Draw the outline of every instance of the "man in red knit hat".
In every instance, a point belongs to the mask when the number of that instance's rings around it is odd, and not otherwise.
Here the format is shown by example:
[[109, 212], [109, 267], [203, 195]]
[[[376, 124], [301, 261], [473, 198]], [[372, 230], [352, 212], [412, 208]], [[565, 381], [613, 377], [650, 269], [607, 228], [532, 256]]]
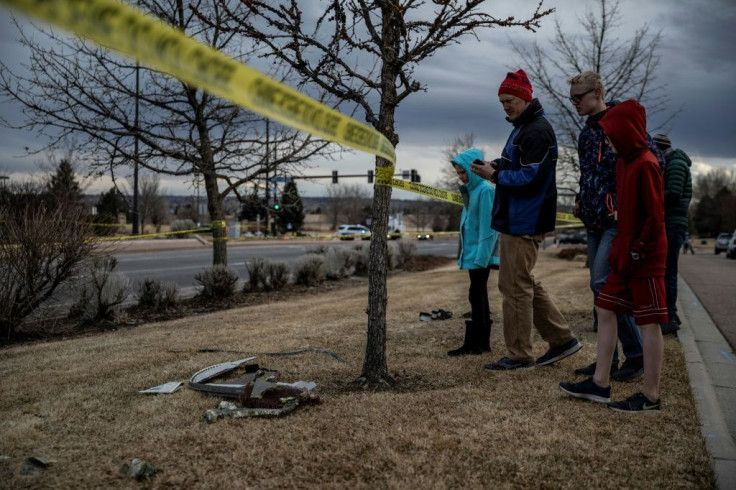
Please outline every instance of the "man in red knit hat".
[[[608, 404], [612, 410], [631, 412], [660, 410], [659, 383], [663, 352], [663, 339], [659, 324], [667, 322], [668, 315], [664, 280], [667, 251], [664, 216], [664, 198], [663, 179], [659, 162], [648, 146], [646, 136], [646, 116], [644, 108], [635, 100], [628, 100], [610, 109], [599, 123], [606, 135], [613, 151], [618, 154], [616, 172], [617, 218], [618, 233], [614, 239], [609, 257], [611, 271], [595, 302], [599, 323], [597, 338], [598, 347], [596, 368], [593, 376], [579, 383], [561, 382], [560, 389], [571, 396]], [[631, 314], [641, 329], [644, 348], [644, 383], [642, 391], [620, 402], [610, 402], [610, 368], [617, 337], [617, 314]]]
[[[509, 355], [483, 367], [489, 371], [509, 371], [553, 364], [579, 351], [581, 345], [570, 329], [567, 322], [543, 286], [533, 275], [540, 244], [546, 233], [555, 230], [557, 195], [556, 182], [557, 143], [555, 133], [546, 119], [540, 102], [532, 96], [532, 86], [525, 72], [508, 73], [498, 89], [498, 98], [513, 128], [501, 156], [490, 165], [472, 164], [471, 171], [495, 183], [496, 191], [492, 213], [492, 228], [500, 233], [500, 259], [498, 286], [503, 298], [503, 333]], [[531, 332], [534, 326], [549, 346], [547, 352], [535, 360], [532, 350]]]

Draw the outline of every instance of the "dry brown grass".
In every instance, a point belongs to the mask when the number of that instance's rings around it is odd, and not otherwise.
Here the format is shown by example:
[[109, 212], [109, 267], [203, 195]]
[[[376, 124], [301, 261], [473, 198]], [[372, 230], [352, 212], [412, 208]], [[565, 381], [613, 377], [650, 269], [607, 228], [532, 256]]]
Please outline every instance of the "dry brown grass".
[[[427, 272], [397, 275], [389, 280], [388, 341], [389, 369], [397, 384], [390, 392], [360, 392], [350, 387], [360, 373], [365, 346], [367, 288], [364, 281], [329, 293], [171, 321], [71, 340], [15, 346], [0, 350], [0, 456], [0, 485], [9, 488], [108, 488], [112, 487], [235, 488], [410, 488], [592, 488], [711, 488], [714, 483], [689, 387], [683, 354], [676, 339], [667, 339], [663, 380], [663, 412], [643, 415], [614, 414], [603, 406], [567, 398], [557, 388], [558, 381], [571, 378], [573, 369], [594, 359], [594, 333], [590, 330], [591, 300], [583, 263], [558, 260], [549, 249], [541, 255], [537, 272], [586, 346], [580, 354], [557, 365], [522, 373], [485, 373], [480, 366], [505, 354], [499, 327], [492, 332], [493, 354], [450, 359], [444, 353], [460, 343], [462, 312], [467, 310], [467, 275], [451, 266]], [[208, 426], [201, 415], [219, 401], [185, 388], [173, 395], [143, 396], [137, 391], [167, 381], [185, 381], [201, 367], [254, 354], [306, 348], [327, 348], [339, 354], [346, 362], [315, 352], [292, 357], [258, 357], [261, 366], [279, 369], [284, 380], [316, 380], [323, 404], [304, 407], [282, 419], [225, 419]], [[120, 476], [119, 468], [133, 457], [146, 459], [159, 470], [150, 482], [140, 484]], [[47, 456], [56, 462], [34, 478], [17, 474], [24, 457]], [[440, 308], [454, 311], [456, 319], [420, 323], [417, 312]], [[615, 398], [633, 394], [639, 384], [614, 384]], [[492, 288], [495, 321], [500, 321], [499, 294]], [[547, 346], [537, 337], [534, 352], [541, 355]], [[197, 352], [201, 349], [219, 349], [232, 352]]]

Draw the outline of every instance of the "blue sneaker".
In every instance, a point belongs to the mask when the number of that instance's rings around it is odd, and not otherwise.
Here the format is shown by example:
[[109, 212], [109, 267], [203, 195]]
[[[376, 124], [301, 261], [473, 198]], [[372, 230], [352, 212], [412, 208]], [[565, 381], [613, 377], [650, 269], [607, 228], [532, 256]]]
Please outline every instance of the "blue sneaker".
[[562, 382], [559, 385], [561, 390], [571, 396], [601, 403], [609, 403], [611, 387], [601, 387], [596, 384], [592, 377], [578, 383]]

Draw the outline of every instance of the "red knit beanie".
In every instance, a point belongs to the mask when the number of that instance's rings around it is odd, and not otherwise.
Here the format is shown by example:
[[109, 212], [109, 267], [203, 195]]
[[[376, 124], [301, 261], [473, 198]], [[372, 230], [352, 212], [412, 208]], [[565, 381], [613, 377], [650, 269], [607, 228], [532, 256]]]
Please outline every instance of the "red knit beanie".
[[509, 72], [499, 88], [498, 95], [507, 94], [515, 96], [527, 102], [531, 102], [533, 98], [532, 96], [533, 88], [526, 74], [523, 69], [520, 69], [514, 73]]

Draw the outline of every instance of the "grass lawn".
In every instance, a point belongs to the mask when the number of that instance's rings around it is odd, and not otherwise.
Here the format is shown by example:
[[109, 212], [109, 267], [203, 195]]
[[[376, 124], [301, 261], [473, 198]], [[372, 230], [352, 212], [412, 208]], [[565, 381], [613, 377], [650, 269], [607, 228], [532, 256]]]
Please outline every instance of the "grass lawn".
[[[517, 373], [488, 373], [481, 366], [506, 354], [500, 328], [493, 327], [491, 354], [448, 359], [445, 352], [460, 345], [463, 321], [459, 315], [467, 310], [468, 275], [452, 266], [418, 273], [402, 273], [389, 278], [388, 334], [387, 345], [389, 371], [397, 383], [389, 392], [361, 391], [351, 384], [360, 375], [366, 336], [367, 279], [352, 279], [324, 294], [297, 296], [291, 300], [224, 311], [67, 340], [16, 345], [0, 350], [0, 488], [367, 488], [711, 488], [715, 485], [689, 385], [683, 353], [676, 338], [666, 338], [662, 388], [663, 409], [660, 413], [618, 414], [601, 405], [569, 398], [557, 386], [560, 380], [574, 379], [573, 369], [593, 361], [595, 353], [588, 274], [581, 261], [558, 260], [553, 249], [542, 251], [536, 272], [585, 346], [578, 354], [553, 366]], [[201, 415], [220, 401], [185, 388], [172, 395], [144, 396], [137, 391], [168, 381], [185, 381], [202, 367], [255, 354], [261, 366], [280, 370], [282, 381], [316, 380], [322, 403], [303, 407], [281, 419], [224, 419], [208, 425]], [[148, 482], [139, 483], [120, 475], [120, 467], [134, 458], [147, 459], [158, 471]], [[53, 463], [35, 476], [19, 475], [23, 459], [32, 456], [48, 457]], [[263, 353], [310, 348], [330, 349], [346, 362], [314, 351], [291, 357], [270, 357]], [[454, 312], [454, 319], [420, 323], [417, 313], [441, 308]], [[494, 321], [502, 322], [495, 272], [489, 281]], [[640, 383], [614, 383], [612, 396], [617, 400], [639, 390]], [[548, 346], [535, 336], [535, 355], [541, 355]]]

